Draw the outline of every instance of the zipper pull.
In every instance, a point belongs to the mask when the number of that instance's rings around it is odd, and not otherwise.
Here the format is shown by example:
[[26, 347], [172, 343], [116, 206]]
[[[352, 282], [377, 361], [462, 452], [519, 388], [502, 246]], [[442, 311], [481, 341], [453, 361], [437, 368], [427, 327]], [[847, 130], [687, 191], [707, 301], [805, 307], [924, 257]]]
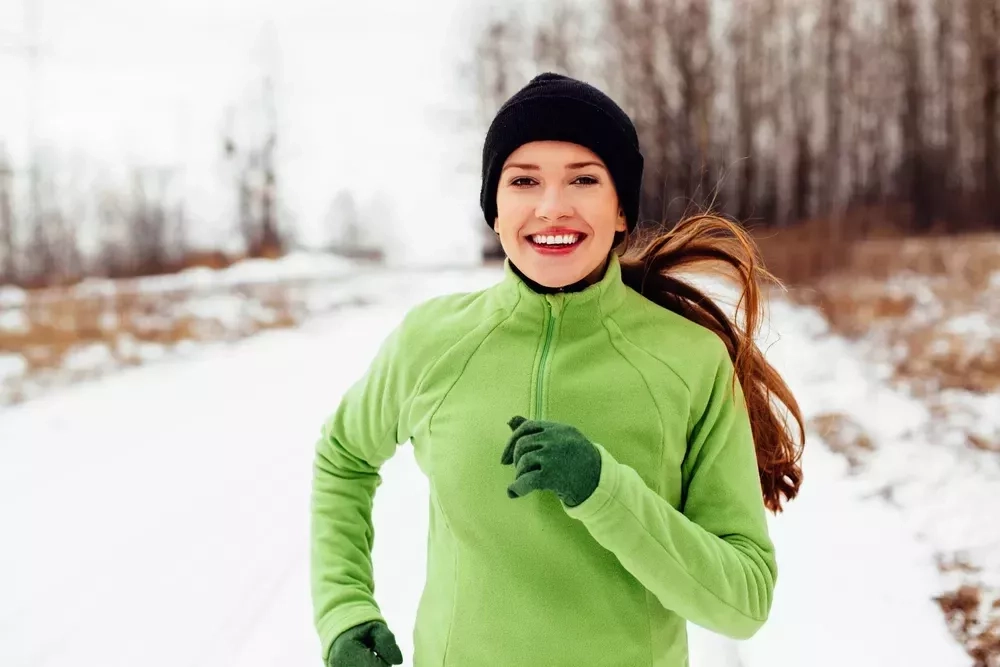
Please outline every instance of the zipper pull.
[[553, 294], [545, 295], [550, 305], [550, 310], [552, 317], [558, 317], [561, 313], [563, 307], [565, 303], [564, 296], [565, 295], [557, 293], [558, 294]]

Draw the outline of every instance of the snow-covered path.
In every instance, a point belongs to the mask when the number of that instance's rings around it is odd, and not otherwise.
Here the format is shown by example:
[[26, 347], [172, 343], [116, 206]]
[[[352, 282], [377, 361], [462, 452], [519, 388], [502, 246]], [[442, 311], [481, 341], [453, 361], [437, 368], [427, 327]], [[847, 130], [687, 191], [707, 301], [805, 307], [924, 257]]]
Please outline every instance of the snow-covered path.
[[[408, 296], [386, 305], [345, 309], [294, 331], [271, 332], [229, 347], [214, 347], [179, 361], [152, 364], [0, 411], [0, 666], [19, 667], [71, 664], [83, 667], [239, 667], [320, 665], [308, 598], [308, 504], [313, 444], [321, 423], [350, 383], [363, 371], [381, 339], [415, 300], [444, 289], [470, 289], [497, 275], [477, 273], [461, 285], [441, 280], [409, 287]], [[736, 645], [693, 628], [692, 667], [876, 666], [895, 665], [946, 667], [972, 664], [949, 636], [933, 601], [934, 571], [931, 555], [904, 532], [901, 522], [878, 502], [861, 500], [840, 459], [814, 443], [805, 460], [807, 480], [801, 499], [773, 522], [781, 569], [772, 620], [754, 639]], [[427, 488], [406, 446], [382, 469], [385, 480], [376, 497], [375, 592], [406, 655], [411, 651], [410, 628], [423, 580]], [[822, 369], [833, 361], [811, 348], [811, 321], [790, 309], [777, 309], [774, 326], [783, 336], [772, 352], [809, 413], [840, 378]]]
[[[738, 648], [745, 667], [820, 667], [901, 665], [927, 667], [972, 665], [972, 661], [950, 635], [934, 598], [941, 587], [932, 549], [909, 532], [903, 517], [872, 490], [862, 477], [849, 475], [846, 459], [825, 447], [815, 433], [809, 433], [803, 465], [805, 476], [801, 495], [771, 522], [779, 560], [779, 580], [770, 622], [753, 638]], [[815, 312], [799, 309], [779, 301], [772, 303], [770, 331], [765, 331], [768, 355], [792, 387], [807, 420], [818, 414], [841, 410], [854, 416], [877, 415], [876, 436], [900, 431], [913, 422], [913, 403], [901, 400], [896, 392], [873, 380], [870, 367], [839, 337], [827, 335], [825, 324]]]

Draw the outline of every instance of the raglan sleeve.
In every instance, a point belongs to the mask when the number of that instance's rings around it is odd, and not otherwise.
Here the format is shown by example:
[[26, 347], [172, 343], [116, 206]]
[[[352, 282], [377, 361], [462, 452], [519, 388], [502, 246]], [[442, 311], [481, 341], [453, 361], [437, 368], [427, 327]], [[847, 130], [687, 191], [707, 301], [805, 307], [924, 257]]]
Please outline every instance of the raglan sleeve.
[[414, 349], [414, 337], [429, 335], [421, 331], [415, 308], [384, 339], [365, 373], [346, 391], [334, 412], [325, 420], [315, 446], [310, 507], [310, 578], [315, 628], [319, 634], [324, 665], [334, 639], [346, 629], [370, 620], [385, 620], [374, 598], [373, 567], [371, 557], [374, 538], [372, 512], [375, 490], [381, 483], [380, 468], [410, 436], [408, 411], [424, 364]]
[[603, 463], [598, 487], [586, 501], [565, 511], [582, 522], [597, 541], [616, 555], [622, 565], [669, 609], [697, 625], [735, 639], [749, 639], [764, 624], [770, 612], [777, 573], [774, 545], [770, 539], [749, 416], [742, 389], [735, 377], [733, 365], [722, 347], [707, 396], [694, 410], [684, 466], [688, 483], [679, 509], [649, 487], [634, 469], [618, 462], [597, 442]]

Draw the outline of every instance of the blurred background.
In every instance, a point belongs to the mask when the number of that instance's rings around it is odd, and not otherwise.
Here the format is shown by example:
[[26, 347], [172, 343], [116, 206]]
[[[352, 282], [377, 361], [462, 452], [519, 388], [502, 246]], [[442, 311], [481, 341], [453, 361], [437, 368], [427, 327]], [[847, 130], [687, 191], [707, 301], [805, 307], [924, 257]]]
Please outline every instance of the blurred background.
[[[710, 208], [747, 226], [785, 289], [775, 289], [761, 343], [794, 390], [809, 423], [803, 495], [772, 521], [781, 571], [771, 622], [751, 641], [731, 642], [693, 630], [693, 665], [966, 665], [1000, 666], [1000, 276], [1000, 0], [372, 0], [367, 3], [307, 0], [0, 0], [0, 531], [0, 665], [288, 665], [320, 664], [307, 590], [308, 506], [312, 448], [320, 424], [409, 307], [438, 293], [484, 288], [501, 278], [503, 253], [479, 211], [479, 160], [484, 133], [501, 103], [541, 70], [562, 72], [592, 82], [615, 98], [636, 122], [645, 159], [641, 231], [665, 230], [688, 213]], [[386, 467], [376, 503], [377, 596], [407, 655], [424, 565], [426, 485], [405, 446]]]

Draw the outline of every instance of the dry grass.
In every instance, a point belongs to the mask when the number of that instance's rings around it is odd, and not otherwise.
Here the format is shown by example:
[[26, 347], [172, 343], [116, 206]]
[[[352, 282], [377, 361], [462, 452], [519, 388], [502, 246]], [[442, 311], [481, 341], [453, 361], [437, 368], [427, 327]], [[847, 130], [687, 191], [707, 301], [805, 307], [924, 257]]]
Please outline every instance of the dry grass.
[[977, 235], [954, 238], [875, 240], [857, 243], [844, 270], [821, 278], [811, 288], [791, 290], [795, 298], [821, 309], [834, 331], [851, 338], [870, 336], [892, 351], [897, 379], [926, 396], [943, 389], [961, 389], [982, 394], [1000, 389], [1000, 299], [1000, 236]]
[[[964, 428], [968, 447], [981, 451], [1000, 452], [999, 439], [973, 432], [959, 419], [951, 420], [954, 405], [944, 400], [942, 390], [957, 389], [983, 396], [1000, 390], [1000, 235], [973, 235], [958, 237], [918, 238], [878, 238], [846, 245], [833, 238], [826, 258], [818, 242], [797, 241], [799, 256], [788, 261], [786, 268], [808, 278], [791, 292], [792, 297], [820, 309], [835, 332], [850, 338], [869, 340], [877, 354], [885, 356], [894, 368], [892, 380], [923, 399], [943, 429]], [[1000, 592], [984, 587], [978, 567], [959, 558], [938, 562], [940, 571], [961, 581], [953, 590], [936, 598], [956, 639], [961, 642], [977, 667], [1000, 667]], [[833, 450], [843, 454], [856, 473], [876, 446], [851, 419], [839, 413], [817, 416], [811, 423]], [[782, 247], [772, 244], [772, 253]]]
[[857, 263], [858, 239], [870, 239], [867, 243], [902, 238], [908, 236], [907, 225], [891, 222], [898, 219], [898, 212], [890, 208], [873, 206], [854, 208], [839, 218], [810, 219], [789, 227], [751, 229], [769, 270], [788, 284], [809, 285], [825, 277], [847, 271]]
[[855, 473], [861, 470], [866, 457], [872, 453], [875, 449], [872, 441], [861, 425], [843, 413], [823, 413], [812, 418], [809, 425], [823, 440], [830, 449], [843, 455], [846, 459], [850, 467], [850, 472]]
[[[120, 282], [111, 293], [82, 295], [70, 288], [51, 288], [28, 291], [25, 303], [20, 307], [19, 326], [0, 328], [0, 352], [19, 354], [27, 365], [24, 374], [6, 381], [6, 387], [0, 386], [0, 403], [18, 402], [29, 397], [29, 387], [49, 386], [95, 377], [114, 368], [141, 364], [159, 351], [175, 349], [182, 344], [227, 341], [243, 338], [264, 330], [295, 326], [310, 310], [306, 301], [313, 281], [298, 280], [264, 284], [144, 291]], [[96, 359], [97, 363], [87, 363], [86, 354]]]
[[962, 642], [968, 653], [974, 660], [975, 667], [1000, 667], [1000, 597], [991, 596], [980, 586], [965, 584], [955, 590], [935, 598], [945, 615], [952, 634]]

